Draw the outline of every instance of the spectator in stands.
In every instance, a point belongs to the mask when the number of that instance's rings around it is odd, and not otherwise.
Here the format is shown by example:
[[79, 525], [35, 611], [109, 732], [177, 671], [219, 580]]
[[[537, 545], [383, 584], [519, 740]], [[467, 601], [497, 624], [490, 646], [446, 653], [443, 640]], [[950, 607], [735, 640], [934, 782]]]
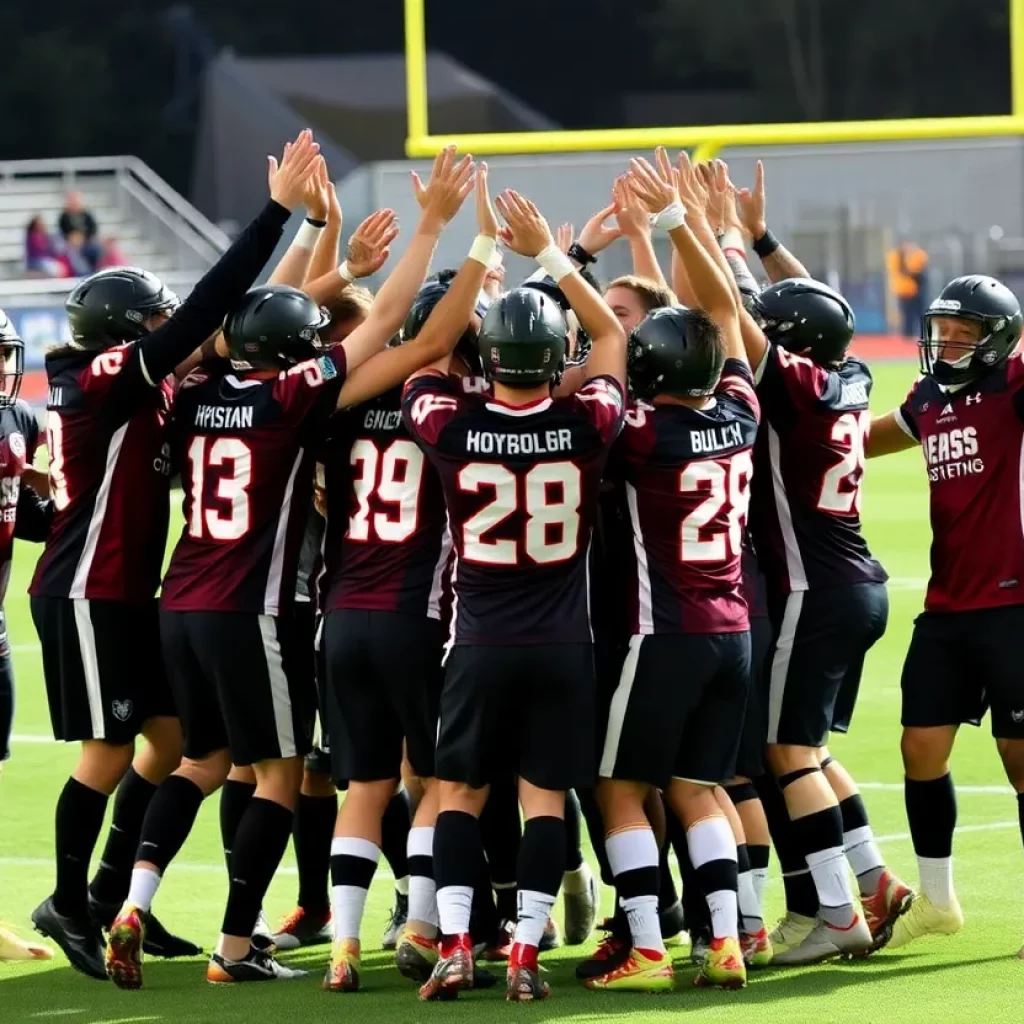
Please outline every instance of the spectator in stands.
[[31, 219], [26, 228], [25, 248], [25, 264], [27, 272], [34, 275], [44, 275], [48, 277], [67, 277], [69, 272], [66, 263], [62, 260], [52, 237], [41, 215], [36, 215]]
[[66, 243], [70, 241], [71, 235], [77, 232], [81, 234], [82, 240], [79, 246], [83, 255], [89, 262], [91, 268], [87, 273], [95, 272], [102, 254], [97, 239], [97, 225], [94, 215], [85, 207], [81, 193], [73, 191], [66, 194], [65, 203], [58, 222], [59, 229]]
[[98, 269], [104, 269], [123, 266], [127, 265], [127, 261], [116, 239], [110, 235], [101, 239], [100, 254]]
[[97, 267], [96, 251], [94, 247], [90, 247], [83, 232], [77, 229], [72, 231], [65, 237], [63, 249], [63, 257], [69, 267], [70, 275], [74, 277], [83, 277], [94, 273]]
[[926, 274], [928, 263], [928, 255], [921, 247], [907, 239], [902, 239], [898, 247], [888, 253], [887, 259], [890, 287], [899, 304], [903, 335], [908, 338], [916, 339], [920, 336], [921, 320], [925, 310]]

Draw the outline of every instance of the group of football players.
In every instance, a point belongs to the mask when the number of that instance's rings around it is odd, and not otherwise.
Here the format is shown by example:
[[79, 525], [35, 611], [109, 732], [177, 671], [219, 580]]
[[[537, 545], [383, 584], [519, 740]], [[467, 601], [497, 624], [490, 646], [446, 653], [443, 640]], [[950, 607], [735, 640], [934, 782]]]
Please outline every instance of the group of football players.
[[[46, 541], [30, 590], [55, 738], [82, 746], [55, 810], [56, 888], [31, 917], [82, 973], [139, 988], [144, 956], [197, 955], [199, 948], [162, 927], [151, 906], [206, 797], [217, 791], [229, 884], [222, 928], [206, 972], [214, 984], [299, 977], [276, 952], [331, 941], [325, 990], [359, 989], [361, 917], [382, 852], [395, 874], [396, 904], [384, 943], [425, 1000], [496, 983], [479, 961], [507, 961], [507, 999], [545, 998], [537, 953], [560, 942], [552, 908], [564, 888], [566, 943], [583, 943], [595, 928], [598, 888], [580, 849], [583, 819], [616, 907], [603, 942], [576, 974], [592, 990], [668, 991], [675, 980], [665, 940], [688, 928], [699, 985], [744, 986], [748, 968], [815, 963], [960, 929], [951, 865], [957, 803], [948, 763], [958, 726], [992, 712], [992, 729], [1011, 784], [1024, 791], [1024, 690], [1011, 641], [1024, 618], [1024, 400], [1020, 304], [1003, 284], [979, 275], [951, 281], [923, 318], [920, 378], [899, 410], [871, 421], [869, 367], [849, 353], [855, 318], [844, 297], [810, 277], [767, 227], [763, 167], [751, 188], [734, 188], [725, 164], [634, 158], [577, 240], [567, 225], [554, 234], [533, 202], [510, 189], [490, 200], [487, 166], [445, 148], [426, 183], [412, 174], [421, 219], [376, 297], [353, 282], [381, 270], [399, 227], [388, 209], [360, 224], [338, 266], [341, 212], [316, 142], [304, 131], [269, 168], [269, 202], [182, 304], [154, 275], [131, 267], [103, 271], [77, 284], [66, 302], [72, 340], [46, 355], [48, 476], [33, 471], [36, 422], [18, 396], [24, 348], [4, 316], [0, 456], [4, 461], [1, 580], [7, 582], [14, 536]], [[849, 728], [865, 656], [887, 627], [886, 574], [863, 540], [859, 516], [865, 458], [922, 445], [931, 492], [932, 574], [902, 680], [907, 813], [921, 876], [917, 894], [886, 868], [855, 781], [827, 749], [829, 733]], [[461, 268], [427, 277], [437, 237], [473, 193], [478, 233]], [[271, 934], [262, 901], [293, 833], [299, 868], [298, 908]], [[615, 238], [628, 240], [636, 271], [600, 289], [589, 267]], [[769, 933], [761, 904], [772, 844], [785, 881], [786, 915]], [[308, 215], [266, 285], [252, 287], [297, 207]], [[163, 571], [172, 478], [183, 487], [184, 528]], [[538, 263], [524, 285], [505, 291], [501, 246]], [[13, 685], [7, 645], [0, 655], [0, 739], [9, 736]], [[49, 957], [50, 949], [2, 931], [0, 957]], [[650, 240], [653, 226], [669, 234], [673, 265], [666, 279]], [[87, 874], [111, 794], [114, 816], [95, 878]], [[751, 246], [771, 283], [761, 289], [745, 258]], [[683, 875], [682, 907], [668, 865], [673, 851]]]

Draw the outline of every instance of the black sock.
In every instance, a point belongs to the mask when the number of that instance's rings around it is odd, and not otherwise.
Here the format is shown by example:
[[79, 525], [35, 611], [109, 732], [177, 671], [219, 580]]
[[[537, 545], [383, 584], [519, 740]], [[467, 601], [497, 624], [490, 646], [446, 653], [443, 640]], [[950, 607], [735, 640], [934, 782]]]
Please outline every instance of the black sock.
[[229, 874], [231, 870], [231, 857], [235, 839], [240, 824], [255, 792], [256, 786], [247, 782], [228, 779], [224, 784], [221, 792], [219, 812], [222, 847]]
[[101, 830], [108, 797], [73, 778], [69, 778], [58, 799], [55, 812], [56, 885], [53, 896], [54, 905], [59, 913], [67, 915], [85, 915], [87, 911], [87, 889], [90, 860]]
[[[493, 891], [489, 863], [480, 847], [474, 873], [473, 893], [470, 931], [475, 941], [489, 942], [496, 936], [503, 915], [496, 900], [501, 899], [502, 909], [509, 910], [509, 897], [515, 898], [516, 886]], [[513, 906], [511, 916], [506, 919], [515, 921], [517, 912]]]
[[435, 827], [433, 850], [433, 865], [442, 931], [445, 926], [446, 905], [443, 890], [448, 887], [473, 888], [475, 902], [481, 868], [482, 852], [479, 820], [472, 815], [459, 811], [444, 811], [439, 814]]
[[236, 937], [250, 936], [258, 918], [267, 891], [287, 846], [292, 827], [293, 811], [271, 800], [252, 796], [234, 836], [229, 874], [230, 878], [229, 894], [222, 925], [223, 934]]
[[748, 844], [747, 847], [751, 870], [767, 870], [770, 862], [770, 846], [764, 845]]
[[90, 886], [90, 893], [99, 903], [120, 904], [126, 899], [144, 817], [149, 804], [158, 787], [141, 777], [131, 765], [115, 792], [111, 825], [97, 872]]
[[581, 843], [581, 819], [582, 815], [579, 801], [574, 791], [570, 790], [566, 792], [564, 816], [566, 835], [566, 855], [565, 872], [574, 871], [580, 868], [584, 859]]
[[517, 867], [518, 895], [517, 942], [526, 941], [521, 937], [528, 927], [534, 929], [538, 940], [546, 925], [561, 884], [565, 859], [566, 830], [564, 820], [555, 817], [544, 816], [528, 819], [525, 824]]
[[336, 795], [325, 797], [299, 795], [293, 825], [293, 837], [299, 880], [298, 905], [308, 912], [316, 914], [327, 913], [330, 908], [328, 884], [331, 845], [338, 804]]
[[402, 789], [391, 798], [384, 814], [381, 826], [382, 830], [381, 853], [389, 865], [396, 881], [408, 877], [407, 845], [409, 832], [411, 827], [411, 807], [408, 794]]
[[915, 854], [921, 857], [938, 859], [951, 857], [953, 839], [957, 818], [957, 808], [956, 795], [951, 775], [947, 774], [938, 779], [921, 781], [905, 778], [905, 806]]
[[499, 892], [512, 892], [513, 896], [517, 879], [517, 867], [522, 831], [516, 783], [501, 783], [493, 786], [480, 818], [479, 824], [482, 847], [486, 855], [491, 882]]
[[659, 853], [658, 878], [658, 909], [660, 913], [672, 907], [679, 899], [670, 867], [669, 860], [671, 844], [666, 840]]
[[796, 837], [783, 794], [774, 776], [766, 774], [755, 779], [754, 783], [763, 805], [772, 841], [775, 848], [783, 878], [787, 911], [809, 917], [816, 917], [819, 907], [818, 895], [802, 849]]
[[586, 823], [589, 836], [600, 871], [601, 880], [607, 885], [611, 886], [614, 882], [613, 876], [605, 849], [605, 842], [603, 818], [597, 803], [593, 789], [581, 789], [576, 791], [581, 810]]
[[160, 786], [150, 802], [143, 821], [136, 859], [153, 863], [162, 873], [177, 854], [189, 835], [204, 799], [203, 791], [194, 783], [183, 776], [171, 775]]

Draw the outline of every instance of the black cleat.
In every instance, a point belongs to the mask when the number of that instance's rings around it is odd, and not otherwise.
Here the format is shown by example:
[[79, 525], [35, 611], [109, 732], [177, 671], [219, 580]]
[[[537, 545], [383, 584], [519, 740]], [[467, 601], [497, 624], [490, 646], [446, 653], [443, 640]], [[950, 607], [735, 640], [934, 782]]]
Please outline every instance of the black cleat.
[[[146, 924], [143, 951], [145, 955], [167, 959], [197, 956], [202, 954], [202, 948], [191, 942], [170, 933], [151, 912], [146, 914]], [[98, 901], [90, 893], [88, 900], [90, 916], [97, 926], [108, 932], [120, 909], [120, 905]]]
[[382, 950], [391, 951], [396, 949], [400, 937], [408, 918], [408, 895], [395, 892], [395, 904], [389, 916], [389, 920], [382, 941]]
[[685, 915], [681, 904], [678, 900], [669, 907], [659, 912], [659, 919], [662, 938], [666, 940], [676, 937], [685, 929]]
[[107, 977], [104, 960], [104, 945], [100, 930], [88, 914], [74, 916], [64, 915], [58, 912], [50, 896], [32, 912], [31, 919], [36, 931], [54, 941], [61, 949], [73, 967], [80, 972], [92, 978], [105, 981]]

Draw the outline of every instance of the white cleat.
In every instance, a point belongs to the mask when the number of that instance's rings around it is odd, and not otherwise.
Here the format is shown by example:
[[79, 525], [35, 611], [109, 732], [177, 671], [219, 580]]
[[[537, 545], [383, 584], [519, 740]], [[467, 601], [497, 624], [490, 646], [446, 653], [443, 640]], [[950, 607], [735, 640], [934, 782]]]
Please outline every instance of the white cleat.
[[583, 891], [571, 892], [563, 888], [564, 908], [564, 940], [567, 945], [579, 945], [585, 943], [595, 928], [599, 898], [597, 882], [585, 861], [579, 870], [585, 881]]
[[885, 948], [890, 950], [904, 946], [916, 939], [931, 935], [953, 935], [962, 928], [964, 921], [962, 910], [955, 896], [949, 907], [938, 907], [923, 894], [919, 894], [914, 897], [908, 910], [893, 924], [892, 935]]
[[814, 964], [845, 955], [863, 954], [872, 947], [871, 932], [859, 911], [850, 925], [845, 928], [835, 927], [822, 920], [818, 921], [804, 940], [780, 953], [775, 953], [772, 961], [773, 965], [792, 966]]
[[770, 933], [769, 938], [776, 955], [798, 945], [804, 941], [814, 928], [817, 922], [816, 918], [788, 911], [784, 917], [779, 920]]

